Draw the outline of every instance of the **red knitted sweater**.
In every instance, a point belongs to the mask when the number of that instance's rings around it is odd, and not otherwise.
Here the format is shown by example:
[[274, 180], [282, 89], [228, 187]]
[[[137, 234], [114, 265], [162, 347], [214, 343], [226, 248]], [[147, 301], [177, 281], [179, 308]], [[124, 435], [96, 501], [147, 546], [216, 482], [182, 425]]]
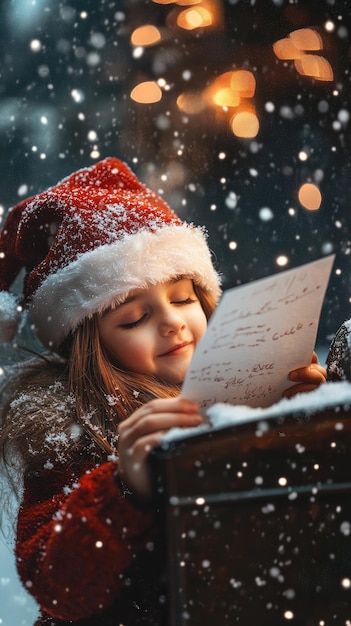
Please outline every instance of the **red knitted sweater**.
[[49, 467], [25, 477], [23, 499], [19, 510], [16, 551], [18, 570], [24, 585], [36, 599], [42, 611], [37, 625], [55, 626], [73, 623], [82, 626], [136, 626], [140, 624], [164, 625], [165, 597], [161, 582], [163, 546], [158, 545], [159, 536], [154, 511], [140, 509], [118, 483], [116, 462], [111, 461], [92, 467], [78, 455], [73, 463]]

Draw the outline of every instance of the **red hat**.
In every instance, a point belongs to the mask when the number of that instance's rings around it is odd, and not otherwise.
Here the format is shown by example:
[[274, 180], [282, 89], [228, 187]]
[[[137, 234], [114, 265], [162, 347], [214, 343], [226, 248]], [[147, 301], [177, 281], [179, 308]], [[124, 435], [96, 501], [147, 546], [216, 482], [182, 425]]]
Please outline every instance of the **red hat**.
[[0, 325], [0, 339], [7, 342], [15, 335], [20, 309], [17, 298], [8, 291], [22, 267], [26, 270], [21, 304], [27, 308], [38, 335], [44, 345], [54, 348], [87, 317], [104, 310], [113, 303], [122, 302], [131, 290], [186, 275], [216, 298], [220, 296], [220, 279], [213, 267], [204, 229], [181, 221], [165, 201], [139, 181], [126, 164], [115, 158], [109, 158], [74, 173], [43, 193], [23, 201], [10, 210], [0, 235]]

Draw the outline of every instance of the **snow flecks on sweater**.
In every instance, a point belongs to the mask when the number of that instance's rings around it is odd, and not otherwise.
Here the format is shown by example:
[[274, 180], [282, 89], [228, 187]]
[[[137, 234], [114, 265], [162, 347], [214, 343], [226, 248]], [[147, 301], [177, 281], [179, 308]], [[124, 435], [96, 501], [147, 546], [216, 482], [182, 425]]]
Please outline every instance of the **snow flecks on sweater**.
[[[20, 393], [10, 404], [10, 410], [13, 427], [12, 437], [16, 439], [27, 435], [27, 443], [30, 454], [34, 457], [39, 455], [43, 460], [43, 468], [52, 469], [55, 462], [65, 462], [70, 448], [77, 443], [82, 436], [82, 429], [73, 419], [75, 400], [73, 396], [68, 394], [63, 383], [59, 381], [55, 381], [47, 387], [33, 386]], [[37, 437], [43, 428], [45, 421], [45, 436], [41, 437], [42, 447], [38, 447]]]

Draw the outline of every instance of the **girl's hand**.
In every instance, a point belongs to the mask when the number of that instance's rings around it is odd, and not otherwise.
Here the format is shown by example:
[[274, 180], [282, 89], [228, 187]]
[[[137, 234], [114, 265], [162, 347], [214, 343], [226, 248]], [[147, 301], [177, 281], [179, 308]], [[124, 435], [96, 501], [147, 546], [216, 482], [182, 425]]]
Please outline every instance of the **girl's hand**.
[[152, 484], [147, 463], [147, 457], [149, 453], [160, 441], [166, 431], [173, 427], [194, 427], [202, 423], [202, 417], [198, 414], [198, 405], [180, 398], [173, 398], [169, 399], [156, 399], [147, 403], [119, 424], [119, 437], [118, 446], [120, 476], [134, 494], [146, 502], [152, 495]]
[[309, 366], [294, 370], [289, 373], [289, 379], [292, 381], [297, 383], [283, 392], [283, 397], [289, 398], [298, 393], [311, 391], [317, 388], [321, 384], [326, 382], [326, 369], [318, 364], [318, 359], [317, 354], [313, 352], [311, 363]]

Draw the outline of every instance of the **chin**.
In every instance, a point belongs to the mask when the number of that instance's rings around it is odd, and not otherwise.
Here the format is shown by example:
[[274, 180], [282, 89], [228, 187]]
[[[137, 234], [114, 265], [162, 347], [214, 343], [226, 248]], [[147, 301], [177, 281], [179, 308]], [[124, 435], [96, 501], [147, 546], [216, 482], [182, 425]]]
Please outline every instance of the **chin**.
[[183, 384], [184, 380], [184, 376], [176, 377], [170, 377], [164, 376], [166, 377], [161, 377], [161, 381], [162, 379], [165, 383], [173, 385], [180, 386]]

